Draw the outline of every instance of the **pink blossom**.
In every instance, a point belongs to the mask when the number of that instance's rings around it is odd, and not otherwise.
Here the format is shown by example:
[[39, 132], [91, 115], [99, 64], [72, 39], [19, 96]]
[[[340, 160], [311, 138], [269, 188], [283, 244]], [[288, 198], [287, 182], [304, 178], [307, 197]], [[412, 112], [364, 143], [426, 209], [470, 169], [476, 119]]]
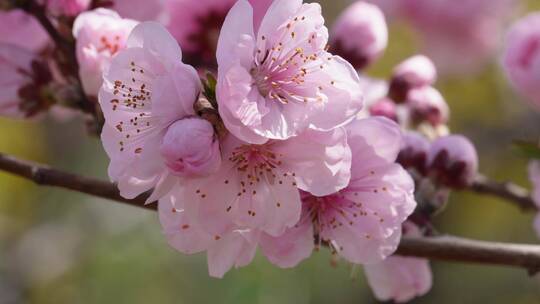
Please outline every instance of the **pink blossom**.
[[[532, 189], [531, 196], [534, 202], [539, 209], [540, 207], [540, 161], [534, 160], [529, 163], [528, 171], [529, 175], [529, 179], [532, 185]], [[540, 213], [535, 217], [534, 224], [534, 228], [538, 236], [540, 236]]]
[[167, 27], [171, 33], [177, 40], [183, 49], [186, 61], [196, 66], [203, 66], [215, 68], [216, 64], [216, 52], [218, 39], [221, 27], [228, 12], [235, 2], [235, 0], [223, 0], [219, 1], [211, 0], [169, 0], [165, 2], [169, 16], [169, 20]]
[[301, 0], [277, 0], [272, 3], [262, 21], [257, 33], [254, 32], [252, 7], [246, 0], [239, 0], [230, 11], [224, 23], [218, 44], [217, 56], [219, 70], [218, 77], [217, 96], [220, 114], [228, 130], [239, 138], [251, 143], [263, 143], [269, 139], [286, 139], [299, 134], [306, 129], [327, 131], [343, 125], [352, 120], [362, 105], [362, 101], [358, 77], [352, 66], [340, 58], [325, 51], [328, 35], [321, 13], [320, 5], [313, 3], [304, 5]]
[[35, 18], [20, 10], [16, 9], [17, 10], [4, 11], [0, 11], [0, 43], [10, 44], [36, 53], [43, 50], [49, 41], [48, 35]]
[[356, 69], [360, 69], [364, 68], [375, 60], [380, 57], [383, 52], [386, 48], [388, 43], [388, 30], [384, 16], [381, 10], [375, 5], [360, 1], [357, 1], [348, 7], [338, 18], [332, 30], [332, 39], [331, 43], [333, 52], [349, 61]]
[[430, 86], [426, 86], [416, 89], [410, 90], [407, 96], [407, 102], [406, 104], [409, 110], [411, 123], [418, 124], [423, 122], [427, 122], [434, 126], [442, 125], [448, 122], [450, 110], [444, 98], [437, 89]]
[[14, 45], [8, 44], [0, 43], [0, 115], [15, 118], [22, 118], [31, 117], [46, 109], [50, 106], [49, 102], [43, 98], [43, 92], [51, 81], [52, 77], [46, 64], [41, 61], [36, 54], [25, 49]]
[[[401, 236], [401, 225], [413, 211], [416, 205], [414, 198], [414, 182], [402, 167], [394, 163], [400, 148], [401, 136], [399, 128], [394, 122], [382, 117], [376, 117], [356, 121], [347, 126], [349, 143], [352, 153], [351, 181], [346, 188], [326, 196], [314, 196], [306, 193], [302, 195], [303, 209], [301, 218], [297, 225], [275, 239], [273, 243], [283, 242], [291, 247], [282, 254], [278, 252], [272, 256], [274, 264], [287, 268], [300, 259], [308, 256], [314, 246], [306, 240], [312, 240], [313, 236], [302, 232], [310, 229], [317, 232], [319, 242], [323, 241], [331, 247], [333, 252], [353, 263], [363, 264], [380, 262], [395, 251]], [[292, 237], [296, 238], [296, 246], [292, 246]]]
[[92, 0], [44, 0], [48, 10], [54, 14], [54, 15], [58, 15], [75, 16], [88, 8]]
[[410, 90], [416, 88], [433, 85], [436, 81], [437, 75], [436, 69], [432, 61], [427, 57], [423, 55], [416, 55], [409, 58], [398, 65], [394, 68], [390, 86], [390, 91], [389, 93], [392, 98], [398, 102], [401, 102], [405, 100]]
[[[409, 301], [416, 297], [424, 295], [431, 289], [432, 283], [432, 275], [428, 260], [424, 259], [398, 256], [391, 256], [379, 264], [365, 265], [364, 269], [368, 282], [376, 297], [380, 301], [394, 301], [398, 303], [404, 303]], [[404, 234], [410, 236], [420, 236], [417, 226], [407, 221], [404, 226]]]
[[450, 135], [436, 139], [432, 144], [428, 156], [428, 170], [430, 175], [440, 184], [455, 188], [461, 188], [472, 184], [478, 172], [478, 156], [474, 145], [465, 137], [461, 135]]
[[[179, 173], [174, 166], [172, 172], [165, 162], [171, 156], [167, 153], [161, 154], [160, 147], [167, 133], [177, 133], [175, 122], [195, 115], [192, 104], [197, 100], [200, 89], [200, 83], [197, 73], [192, 67], [182, 63], [182, 54], [177, 42], [161, 25], [151, 22], [145, 22], [135, 27], [127, 40], [126, 48], [120, 51], [112, 60], [109, 68], [104, 74], [104, 82], [99, 94], [99, 101], [105, 117], [105, 124], [103, 128], [102, 139], [104, 147], [111, 160], [109, 167], [109, 177], [117, 183], [123, 197], [132, 198], [143, 192], [156, 187], [149, 201], [155, 200], [167, 192], [175, 183], [177, 179], [171, 173]], [[166, 140], [174, 142], [174, 137]], [[174, 126], [168, 131], [170, 125]]]
[[129, 19], [122, 19], [115, 11], [99, 8], [98, 9], [80, 14], [75, 20], [73, 28], [73, 34], [76, 39], [76, 53], [80, 68], [79, 72], [83, 85], [86, 94], [96, 96], [102, 83], [102, 72], [107, 69], [113, 56], [126, 46], [126, 40], [132, 29], [136, 26], [137, 22]]
[[213, 126], [207, 121], [199, 118], [187, 118], [174, 122], [168, 129], [163, 138], [160, 148], [160, 152], [172, 174], [182, 176], [203, 176], [215, 172], [219, 168], [221, 160], [220, 154], [219, 143], [215, 138]]
[[540, 109], [540, 74], [540, 13], [533, 13], [516, 22], [509, 31], [506, 38], [506, 47], [503, 55], [502, 62], [505, 71], [508, 78], [512, 84], [520, 93], [528, 98], [537, 109]]
[[[299, 190], [310, 191], [319, 195], [324, 195], [338, 191], [348, 184], [350, 177], [351, 154], [344, 129], [340, 128], [327, 132], [309, 131], [284, 141], [269, 141], [262, 145], [254, 145], [240, 141], [230, 134], [222, 141], [222, 166], [217, 173], [206, 177], [186, 179], [159, 203], [160, 217], [164, 232], [171, 246], [180, 251], [189, 254], [208, 250], [209, 269], [211, 275], [220, 277], [232, 266], [242, 266], [249, 262], [258, 243], [273, 263], [283, 266], [291, 266], [309, 255], [304, 252], [298, 253], [295, 248], [303, 249], [309, 244], [313, 245], [313, 235], [311, 230], [302, 228], [295, 235], [301, 235], [307, 239], [298, 242], [292, 238], [277, 240], [273, 237], [283, 234], [286, 228], [292, 227], [300, 220], [301, 204]], [[221, 249], [220, 248], [243, 248], [251, 253], [247, 256], [239, 256], [243, 251]]]

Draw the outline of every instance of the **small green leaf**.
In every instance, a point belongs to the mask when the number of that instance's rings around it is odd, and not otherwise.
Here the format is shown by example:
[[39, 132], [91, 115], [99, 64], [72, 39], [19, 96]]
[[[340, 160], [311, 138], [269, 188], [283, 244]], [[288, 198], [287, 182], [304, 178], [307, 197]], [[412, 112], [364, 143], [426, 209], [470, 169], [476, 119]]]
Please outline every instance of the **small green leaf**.
[[217, 109], [216, 94], [216, 88], [217, 82], [215, 77], [211, 72], [207, 72], [206, 75], [206, 79], [203, 79], [203, 92], [206, 97], [211, 104]]

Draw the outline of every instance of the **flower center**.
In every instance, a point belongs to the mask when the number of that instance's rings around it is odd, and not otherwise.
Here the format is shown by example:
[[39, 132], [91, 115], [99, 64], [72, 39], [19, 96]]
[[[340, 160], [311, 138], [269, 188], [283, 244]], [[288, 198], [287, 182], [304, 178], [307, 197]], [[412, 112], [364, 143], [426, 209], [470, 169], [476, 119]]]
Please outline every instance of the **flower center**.
[[116, 35], [113, 39], [109, 40], [106, 36], [101, 36], [100, 41], [100, 47], [98, 48], [98, 52], [103, 52], [107, 51], [112, 55], [116, 54], [119, 51], [120, 47], [120, 36]]
[[277, 175], [274, 173], [275, 169], [282, 165], [282, 161], [278, 159], [283, 155], [272, 152], [267, 145], [243, 145], [234, 149], [229, 160], [235, 164], [235, 167], [239, 172], [247, 174], [249, 180], [259, 181], [261, 176], [265, 174], [270, 175], [273, 179]]

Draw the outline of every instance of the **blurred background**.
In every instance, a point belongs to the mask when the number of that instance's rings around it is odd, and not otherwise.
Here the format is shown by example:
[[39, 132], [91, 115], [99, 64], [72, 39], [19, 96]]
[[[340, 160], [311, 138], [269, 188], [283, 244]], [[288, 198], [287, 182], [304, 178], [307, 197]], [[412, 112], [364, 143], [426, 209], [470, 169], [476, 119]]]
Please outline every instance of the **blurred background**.
[[[223, 280], [208, 277], [205, 255], [184, 256], [169, 248], [161, 234], [156, 213], [62, 190], [36, 186], [25, 180], [0, 172], [0, 303], [211, 303], [376, 303], [361, 271], [342, 261], [332, 267], [329, 253], [323, 249], [294, 269], [284, 270], [276, 268], [259, 255], [249, 267], [230, 271]], [[500, 50], [495, 50], [490, 62], [465, 73], [443, 73], [436, 86], [441, 90], [452, 110], [450, 126], [453, 132], [465, 134], [475, 142], [481, 158], [481, 171], [494, 179], [511, 179], [528, 188], [525, 161], [510, 148], [513, 138], [534, 140], [540, 137], [540, 114], [533, 111], [513, 93], [501, 73], [497, 60]], [[0, 119], [0, 151], [81, 174], [106, 179], [108, 161], [98, 138], [88, 137], [81, 119], [32, 121], [26, 122]], [[434, 261], [434, 287], [427, 296], [417, 299], [412, 303], [476, 303], [481, 300], [490, 303], [540, 303], [540, 278], [530, 278], [524, 270]], [[540, 243], [531, 228], [533, 214], [526, 214], [506, 202], [469, 193], [453, 193], [447, 210], [438, 217], [435, 224], [440, 231], [466, 237], [497, 241]], [[391, 23], [390, 44], [383, 58], [366, 72], [370, 76], [386, 78], [395, 64], [422, 50], [421, 37], [406, 23], [397, 19]], [[327, 25], [331, 25], [337, 14], [351, 2], [327, 0], [321, 2]], [[510, 21], [531, 11], [540, 9], [540, 0], [529, 0], [513, 12]], [[452, 51], [460, 53], [460, 45], [454, 45]]]

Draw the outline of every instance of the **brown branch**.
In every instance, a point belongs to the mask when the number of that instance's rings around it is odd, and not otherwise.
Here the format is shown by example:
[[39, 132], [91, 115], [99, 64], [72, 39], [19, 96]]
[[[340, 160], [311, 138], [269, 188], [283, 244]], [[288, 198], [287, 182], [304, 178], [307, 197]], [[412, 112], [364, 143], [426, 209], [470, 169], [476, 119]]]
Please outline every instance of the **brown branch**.
[[[397, 254], [405, 256], [413, 256], [439, 260], [510, 266], [527, 269], [531, 274], [540, 271], [540, 246], [500, 243], [480, 241], [448, 236], [438, 236], [436, 237], [412, 238], [405, 237], [401, 242]], [[156, 204], [143, 205], [149, 194], [144, 194], [134, 199], [125, 199], [119, 195], [116, 185], [111, 183], [62, 171], [35, 163], [18, 159], [14, 157], [5, 155], [0, 153], [0, 170], [8, 172], [30, 180], [37, 184], [63, 188], [103, 198], [128, 204], [133, 206], [146, 208], [152, 210], [156, 210]]]
[[540, 246], [480, 241], [450, 236], [440, 236], [436, 237], [412, 238], [403, 238], [396, 253], [405, 256], [409, 256], [422, 257], [432, 259], [462, 262], [521, 267], [529, 271], [531, 275], [540, 271]]
[[124, 203], [134, 206], [150, 209], [156, 209], [155, 204], [143, 205], [149, 195], [143, 194], [134, 199], [126, 199], [120, 196], [118, 189], [115, 184], [92, 178], [69, 173], [28, 161], [22, 160], [0, 153], [0, 170], [8, 172], [30, 180], [39, 185], [58, 187], [67, 189], [99, 197]]
[[486, 176], [479, 175], [473, 184], [469, 189], [474, 192], [498, 197], [514, 203], [524, 211], [538, 211], [538, 210], [527, 189], [509, 182], [497, 182], [489, 180]]

